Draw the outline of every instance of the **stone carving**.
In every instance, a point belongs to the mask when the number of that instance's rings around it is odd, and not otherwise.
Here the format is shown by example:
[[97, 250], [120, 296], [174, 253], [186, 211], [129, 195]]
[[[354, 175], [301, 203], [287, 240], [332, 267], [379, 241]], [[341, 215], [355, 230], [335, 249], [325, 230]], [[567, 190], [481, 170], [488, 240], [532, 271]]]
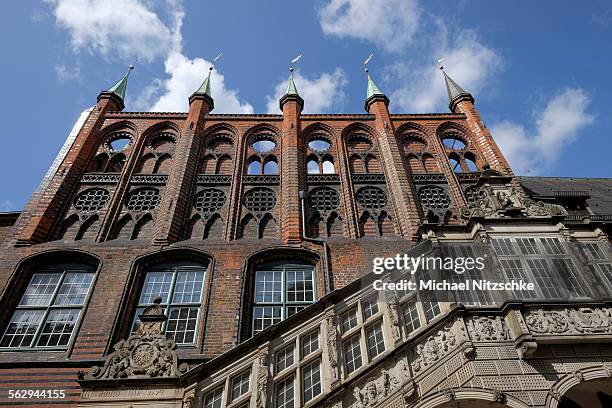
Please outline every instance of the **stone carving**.
[[504, 392], [499, 391], [495, 391], [495, 393], [493, 397], [493, 402], [496, 402], [501, 404], [505, 404], [506, 402], [506, 396]]
[[452, 329], [452, 325], [439, 330], [435, 335], [430, 335], [424, 343], [418, 345], [414, 351], [415, 358], [413, 359], [412, 366], [414, 372], [418, 372], [426, 368], [442, 358], [458, 345], [456, 337]]
[[583, 373], [579, 370], [576, 371], [571, 374], [578, 380], [579, 384], [580, 383], [584, 382], [584, 377]]
[[470, 203], [468, 208], [462, 210], [462, 215], [464, 218], [475, 217], [495, 218], [507, 216], [521, 215], [532, 217], [539, 217], [562, 216], [567, 215], [565, 209], [559, 205], [535, 201], [519, 193], [513, 186], [507, 185], [497, 186], [485, 185], [480, 187], [475, 195], [475, 199]]
[[448, 401], [454, 401], [456, 398], [455, 391], [451, 389], [447, 389], [445, 390], [444, 391], [444, 395], [447, 397]]
[[576, 309], [567, 309], [560, 311], [546, 311], [542, 309], [528, 312], [525, 317], [525, 321], [529, 329], [535, 333], [544, 334], [555, 334], [598, 333], [612, 333], [612, 310], [609, 308], [578, 308]]
[[328, 357], [331, 365], [332, 373], [334, 381], [338, 379], [338, 362], [337, 339], [337, 333], [336, 328], [337, 322], [337, 318], [333, 311], [331, 311], [326, 315], [327, 333], [327, 345]]
[[502, 318], [498, 316], [481, 317], [475, 316], [469, 322], [469, 328], [472, 338], [477, 341], [493, 341], [508, 340], [508, 330]]
[[378, 402], [387, 397], [400, 388], [400, 383], [396, 377], [389, 372], [389, 370], [383, 369], [379, 378], [369, 378], [365, 385], [361, 388], [355, 387], [353, 391], [354, 402], [351, 408], [370, 408], [375, 406]]
[[161, 325], [166, 318], [160, 305], [162, 298], [156, 297], [153, 305], [146, 307], [139, 317], [141, 322], [136, 332], [126, 340], [122, 340], [114, 345], [114, 352], [109, 355], [102, 367], [94, 366], [88, 374], [82, 377], [87, 380], [137, 378], [176, 377], [187, 371], [188, 367], [185, 363], [178, 366], [178, 360], [176, 352], [176, 343], [164, 335], [161, 330]]
[[259, 363], [257, 382], [256, 407], [259, 408], [265, 408], [267, 405], [267, 393], [268, 371], [268, 359], [267, 352], [263, 351], [258, 357], [258, 365]]
[[399, 303], [398, 299], [395, 294], [390, 291], [386, 291], [387, 305], [389, 314], [389, 318], [391, 322], [393, 331], [392, 330], [393, 337], [395, 341], [401, 339], [401, 334], [399, 318]]
[[408, 362], [403, 358], [402, 358], [398, 360], [398, 364], [397, 364], [399, 376], [402, 384], [404, 384], [412, 380]]

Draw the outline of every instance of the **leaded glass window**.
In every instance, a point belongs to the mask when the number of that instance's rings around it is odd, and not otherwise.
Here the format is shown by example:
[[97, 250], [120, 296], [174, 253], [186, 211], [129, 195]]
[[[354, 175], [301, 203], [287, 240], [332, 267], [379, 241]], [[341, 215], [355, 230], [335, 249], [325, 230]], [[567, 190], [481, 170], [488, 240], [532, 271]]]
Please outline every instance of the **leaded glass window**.
[[67, 347], [74, 332], [78, 320], [90, 291], [94, 276], [94, 270], [90, 266], [79, 264], [61, 264], [42, 268], [33, 274], [11, 319], [7, 326], [0, 342], [0, 347], [13, 348], [63, 348]]
[[199, 264], [188, 264], [176, 265], [164, 264], [153, 268], [146, 272], [142, 289], [140, 295], [132, 329], [136, 330], [139, 324], [138, 316], [142, 313], [145, 307], [151, 305], [156, 297], [161, 297], [161, 305], [168, 320], [163, 324], [163, 329], [166, 335], [180, 345], [191, 345], [195, 343], [198, 323], [202, 300], [203, 285], [206, 273], [206, 267]]
[[371, 361], [373, 359], [385, 351], [385, 347], [382, 326], [380, 321], [370, 326], [366, 331], [366, 338], [369, 357]]
[[303, 404], [308, 402], [317, 396], [322, 392], [321, 381], [320, 360], [316, 360], [306, 365], [302, 369], [302, 377], [303, 399]]
[[274, 263], [258, 267], [255, 271], [252, 330], [255, 334], [289, 317], [303, 309], [315, 301], [315, 275], [313, 266], [304, 264], [284, 264]]
[[350, 374], [362, 366], [361, 348], [360, 341], [360, 335], [358, 334], [345, 341], [343, 346], [344, 352], [345, 363], [345, 367], [347, 375]]
[[293, 374], [276, 384], [275, 399], [276, 405], [275, 403], [276, 408], [294, 408], [294, 379]]
[[238, 375], [231, 380], [231, 401], [234, 401], [244, 395], [249, 391], [250, 385], [250, 370], [247, 370]]

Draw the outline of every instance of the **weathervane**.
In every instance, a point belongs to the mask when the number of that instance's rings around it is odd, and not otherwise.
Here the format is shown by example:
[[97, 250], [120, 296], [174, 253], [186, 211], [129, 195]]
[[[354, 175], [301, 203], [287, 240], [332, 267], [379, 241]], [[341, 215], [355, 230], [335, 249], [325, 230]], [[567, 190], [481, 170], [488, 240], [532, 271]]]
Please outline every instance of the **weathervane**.
[[435, 61], [437, 61], [438, 66], [440, 70], [443, 70], [444, 68], [442, 64], [442, 62], [443, 62], [445, 58], [439, 58]]
[[294, 68], [294, 64], [298, 62], [302, 57], [302, 54], [299, 54], [298, 56], [291, 60], [290, 71], [291, 72], [293, 72]]
[[217, 56], [212, 59], [212, 62], [210, 67], [209, 68], [210, 71], [214, 70], [215, 62], [224, 54], [221, 52], [217, 54]]
[[374, 53], [371, 53], [366, 59], [363, 63], [363, 64], [365, 67], [364, 69], [367, 74], [369, 71], [367, 67], [367, 65], [373, 57]]

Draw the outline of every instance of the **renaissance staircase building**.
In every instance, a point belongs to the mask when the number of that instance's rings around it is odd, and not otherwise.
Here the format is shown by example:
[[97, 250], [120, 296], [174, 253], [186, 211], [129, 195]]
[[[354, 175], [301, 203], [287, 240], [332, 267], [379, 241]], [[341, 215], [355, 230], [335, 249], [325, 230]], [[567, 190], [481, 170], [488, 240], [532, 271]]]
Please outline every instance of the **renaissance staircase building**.
[[[0, 214], [0, 403], [7, 406], [82, 407], [118, 407], [279, 408], [302, 407], [364, 408], [537, 407], [612, 407], [612, 179], [516, 177], [476, 109], [474, 97], [441, 71], [448, 91], [450, 113], [391, 114], [388, 99], [368, 75], [364, 114], [301, 114], [304, 104], [291, 75], [280, 103], [282, 114], [215, 114], [210, 73], [189, 99], [189, 112], [123, 112], [128, 75], [99, 95], [95, 106], [82, 112], [60, 152], [22, 212]], [[420, 278], [398, 270], [372, 274], [373, 259], [398, 255], [420, 256], [483, 257], [485, 269], [449, 275], [447, 279], [534, 282], [535, 290], [495, 291], [473, 290], [441, 294], [428, 291], [375, 291], [372, 282]]]

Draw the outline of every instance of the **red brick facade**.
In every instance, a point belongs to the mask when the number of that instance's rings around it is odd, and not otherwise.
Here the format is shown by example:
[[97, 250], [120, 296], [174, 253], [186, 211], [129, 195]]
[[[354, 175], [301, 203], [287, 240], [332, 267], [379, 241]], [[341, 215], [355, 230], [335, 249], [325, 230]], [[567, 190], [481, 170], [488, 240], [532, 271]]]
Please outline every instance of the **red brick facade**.
[[[423, 222], [460, 224], [460, 209], [470, 201], [465, 192], [486, 166], [511, 175], [511, 170], [469, 100], [460, 103], [455, 114], [390, 114], [385, 100], [372, 100], [367, 114], [302, 114], [299, 100], [284, 100], [282, 115], [251, 115], [211, 114], [208, 100], [193, 98], [188, 113], [119, 113], [117, 101], [101, 97], [50, 177], [33, 196], [14, 226], [1, 228], [0, 237], [5, 237], [0, 261], [1, 325], [3, 333], [35, 269], [43, 263], [83, 261], [96, 269], [95, 278], [70, 343], [64, 350], [1, 350], [0, 355], [0, 404], [7, 403], [7, 390], [41, 387], [65, 389], [70, 398], [59, 401], [41, 400], [44, 406], [68, 406], [79, 397], [76, 373], [99, 363], [117, 341], [128, 336], [146, 266], [165, 261], [193, 261], [208, 265], [195, 347], [179, 349], [180, 358], [191, 363], [217, 357], [248, 336], [246, 313], [252, 266], [267, 260], [304, 259], [315, 264], [318, 299], [326, 294], [322, 246], [302, 240], [302, 236], [327, 240], [329, 247], [328, 272], [332, 290], [346, 285], [370, 270], [373, 256], [391, 256], [407, 250], [419, 236]], [[477, 168], [468, 170], [462, 160], [454, 170], [448, 160], [453, 155], [471, 159]], [[307, 162], [318, 162], [326, 174], [307, 174]], [[324, 152], [308, 146], [313, 139], [326, 141], [330, 148]], [[264, 140], [276, 145], [268, 151], [256, 150], [252, 144]], [[442, 142], [449, 137], [465, 145], [464, 149], [449, 148]], [[300, 192], [305, 191], [306, 225], [302, 223]], [[112, 146], [123, 139], [128, 144], [123, 150]]]

